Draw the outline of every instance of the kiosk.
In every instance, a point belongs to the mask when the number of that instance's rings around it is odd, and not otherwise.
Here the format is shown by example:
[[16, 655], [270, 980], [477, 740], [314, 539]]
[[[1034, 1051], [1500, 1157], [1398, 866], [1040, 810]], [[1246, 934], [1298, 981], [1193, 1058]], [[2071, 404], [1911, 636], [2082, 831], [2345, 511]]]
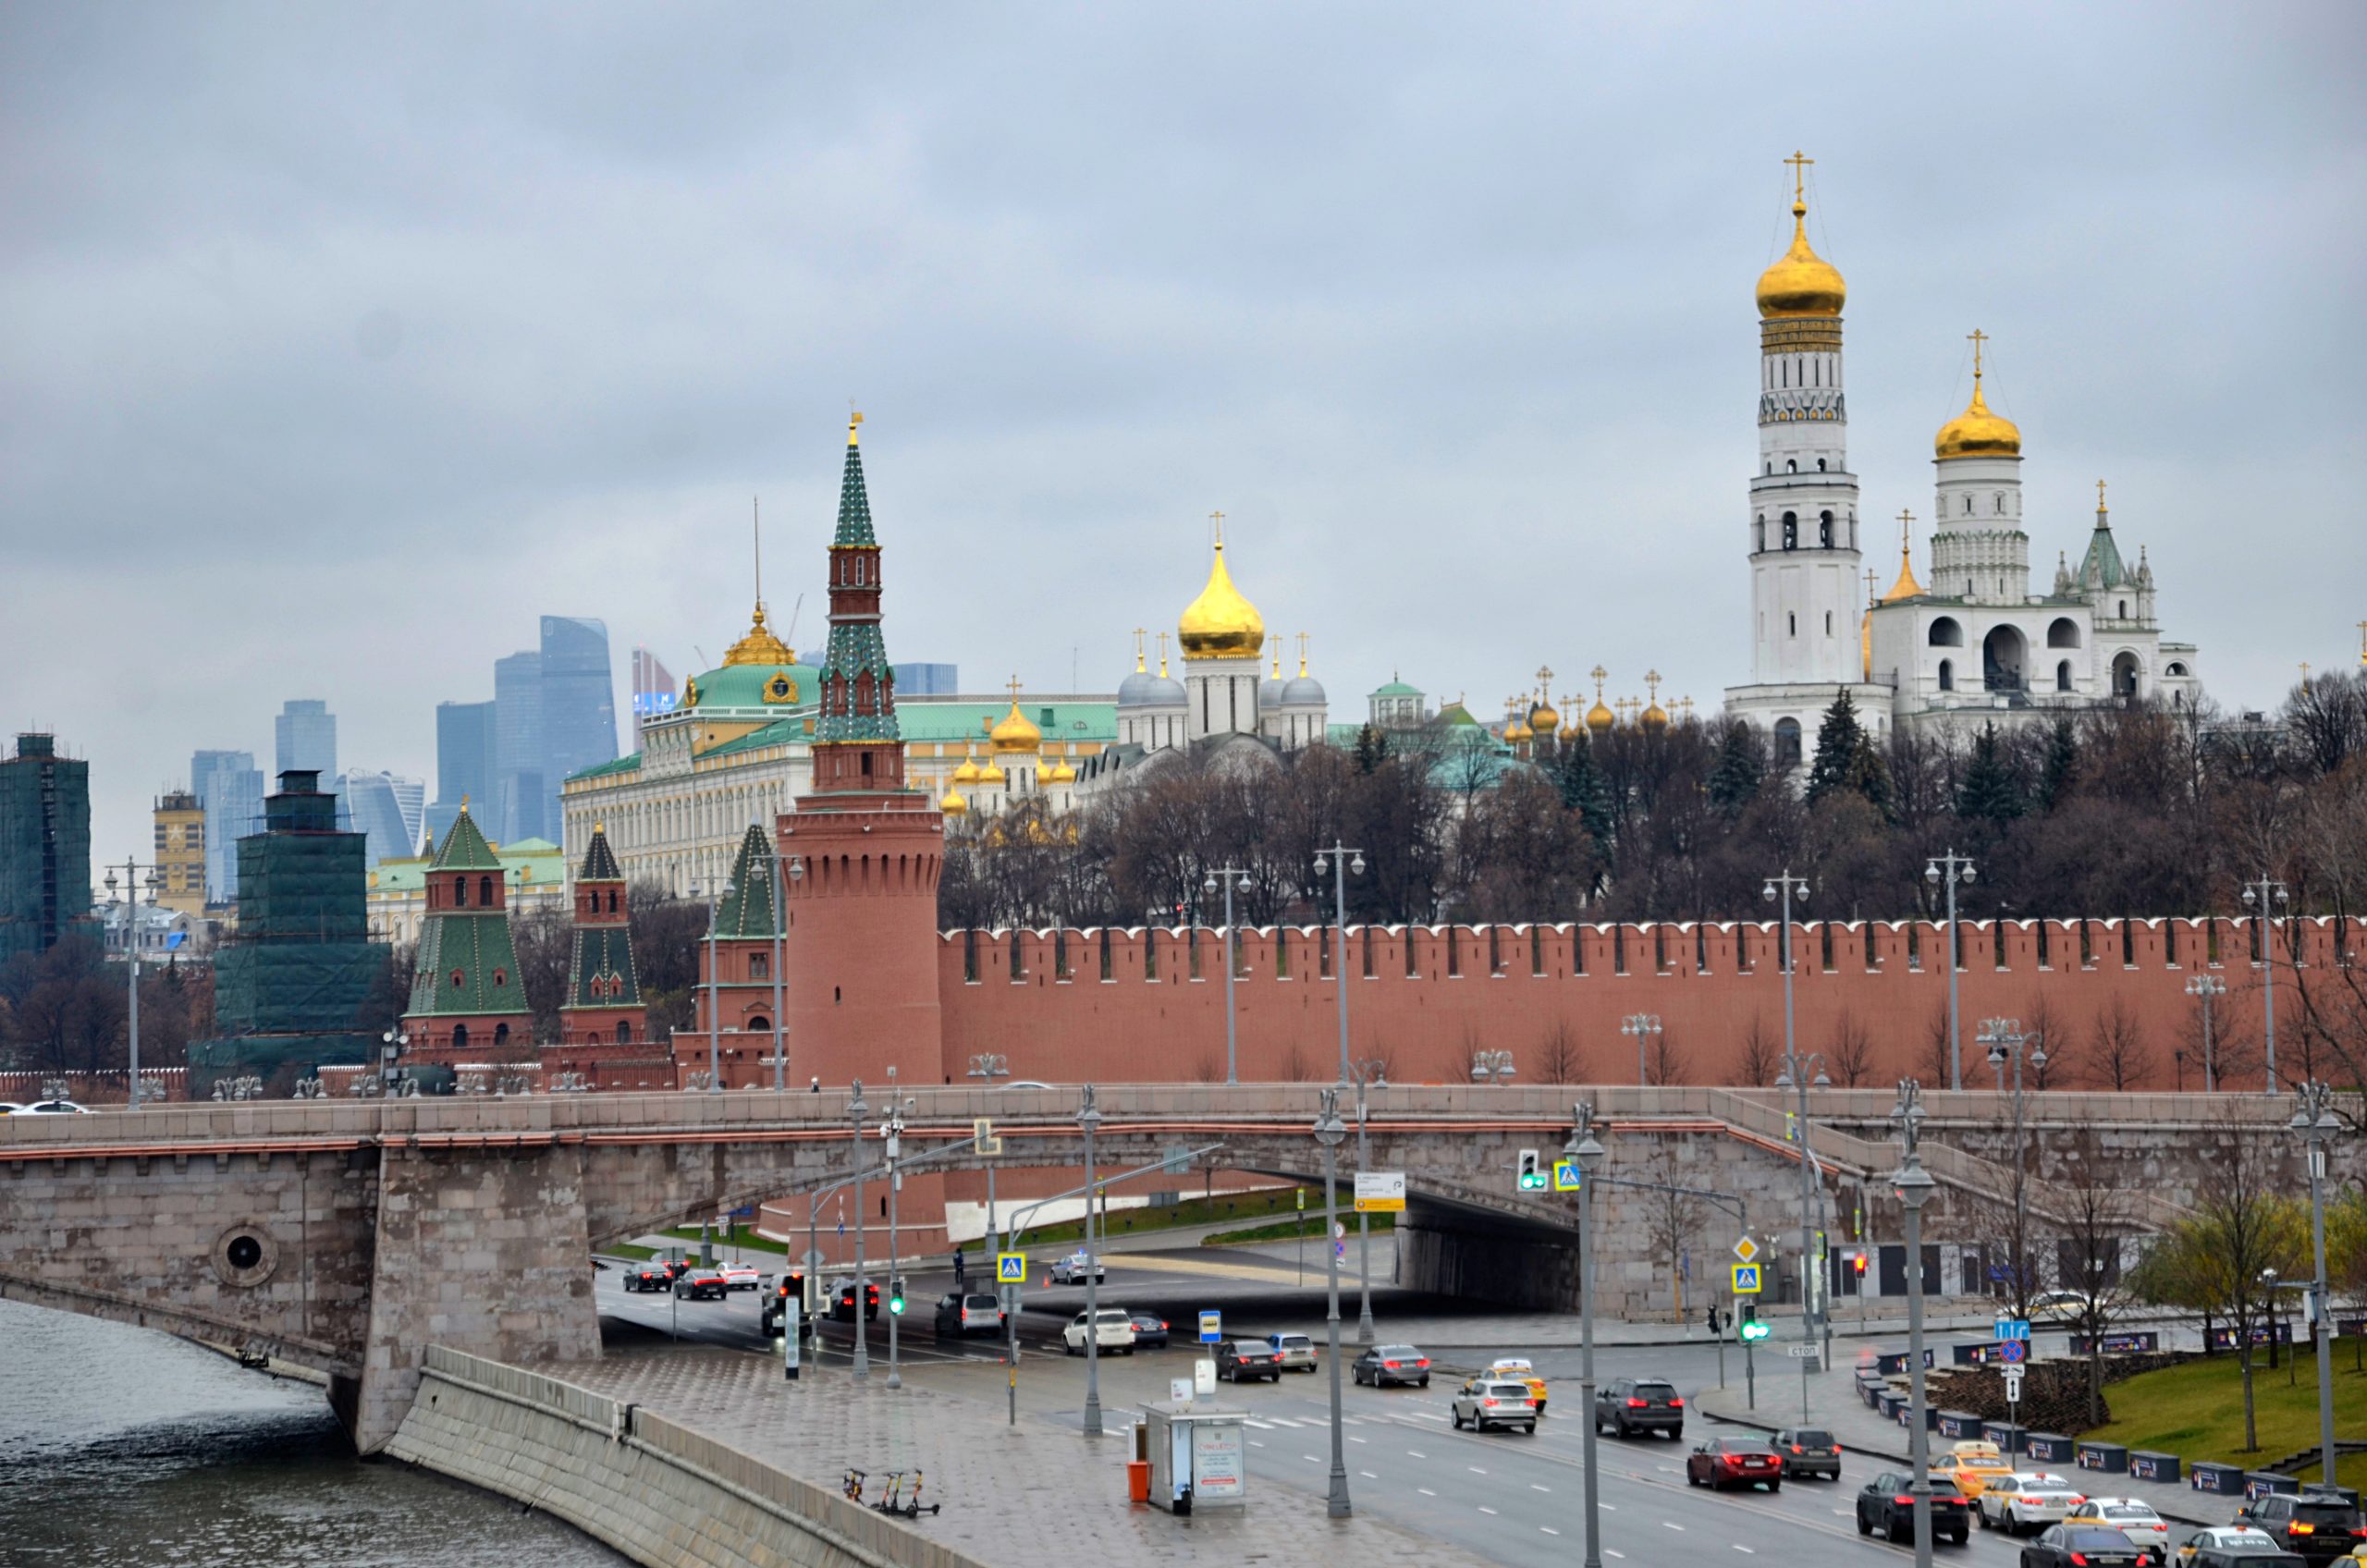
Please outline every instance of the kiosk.
[[1144, 1405], [1150, 1478], [1148, 1502], [1178, 1515], [1204, 1509], [1243, 1507], [1246, 1501], [1245, 1412], [1220, 1410], [1210, 1404], [1186, 1401]]

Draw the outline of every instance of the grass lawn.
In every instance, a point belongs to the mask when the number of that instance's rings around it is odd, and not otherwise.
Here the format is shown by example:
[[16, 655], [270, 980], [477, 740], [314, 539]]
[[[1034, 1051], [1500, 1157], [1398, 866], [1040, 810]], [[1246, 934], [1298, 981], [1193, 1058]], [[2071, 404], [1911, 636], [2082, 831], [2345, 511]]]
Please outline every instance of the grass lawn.
[[[2242, 1386], [2237, 1358], [2231, 1352], [2195, 1360], [2106, 1386], [2105, 1394], [2116, 1420], [2085, 1437], [2138, 1448], [2178, 1453], [2185, 1458], [2260, 1466], [2318, 1442], [2317, 1386], [2314, 1354], [2305, 1349], [2299, 1366], [2266, 1369], [2264, 1354], [2255, 1354], [2253, 1384], [2259, 1451], [2243, 1452]], [[2336, 1436], [2349, 1439], [2367, 1431], [2367, 1375], [2351, 1369], [2345, 1347], [2336, 1343], [2334, 1375]], [[2367, 1454], [2337, 1457], [2337, 1480], [2351, 1487], [2367, 1487]], [[2318, 1479], [2315, 1462], [2292, 1471], [2301, 1480]]]
[[[1302, 1236], [1319, 1238], [1322, 1233], [1322, 1217], [1319, 1211], [1311, 1211], [1305, 1217], [1251, 1228], [1212, 1234], [1203, 1239], [1203, 1246], [1220, 1246], [1246, 1243], [1287, 1240]], [[1371, 1233], [1382, 1233], [1393, 1229], [1395, 1214], [1384, 1212], [1367, 1216]], [[1343, 1213], [1341, 1223], [1355, 1216]]]
[[[1296, 1188], [1276, 1189], [1185, 1200], [1171, 1206], [1111, 1209], [1106, 1232], [1113, 1236], [1240, 1219], [1247, 1219], [1294, 1212]], [[1082, 1221], [1073, 1220], [1056, 1224], [1028, 1227], [1019, 1237], [1021, 1245], [1036, 1245], [1082, 1239]], [[1320, 1193], [1310, 1194], [1312, 1223], [1319, 1225]], [[964, 1251], [984, 1251], [985, 1243], [976, 1240], [963, 1244]]]

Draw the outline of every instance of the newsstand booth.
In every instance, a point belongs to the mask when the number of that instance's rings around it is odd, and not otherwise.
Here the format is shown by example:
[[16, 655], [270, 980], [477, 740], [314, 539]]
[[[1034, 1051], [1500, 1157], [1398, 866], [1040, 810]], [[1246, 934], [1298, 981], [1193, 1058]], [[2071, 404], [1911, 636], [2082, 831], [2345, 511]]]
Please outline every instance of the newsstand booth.
[[1151, 1470], [1148, 1502], [1175, 1514], [1187, 1514], [1201, 1509], [1245, 1506], [1245, 1413], [1183, 1402], [1145, 1404], [1147, 1456]]

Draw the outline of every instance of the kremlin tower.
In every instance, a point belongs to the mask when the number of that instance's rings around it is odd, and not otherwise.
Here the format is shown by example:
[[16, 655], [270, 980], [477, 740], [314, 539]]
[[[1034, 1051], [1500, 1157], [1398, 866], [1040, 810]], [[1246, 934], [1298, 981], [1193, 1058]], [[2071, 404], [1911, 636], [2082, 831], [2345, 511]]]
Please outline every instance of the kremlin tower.
[[586, 855], [575, 881], [571, 951], [567, 998], [560, 1010], [562, 1045], [629, 1045], [647, 1040], [646, 1011], [641, 995], [629, 929], [629, 893], [602, 824], [595, 823]]
[[476, 826], [465, 802], [424, 876], [427, 905], [411, 989], [400, 1029], [410, 1037], [409, 1060], [417, 1064], [484, 1065], [533, 1060], [533, 1025], [511, 937], [504, 867]]

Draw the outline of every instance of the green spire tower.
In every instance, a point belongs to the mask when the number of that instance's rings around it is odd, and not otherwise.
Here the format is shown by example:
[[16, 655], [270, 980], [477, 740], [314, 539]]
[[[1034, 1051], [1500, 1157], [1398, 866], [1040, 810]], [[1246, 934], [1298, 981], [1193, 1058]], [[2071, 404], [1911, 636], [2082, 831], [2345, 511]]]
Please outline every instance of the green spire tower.
[[492, 1061], [532, 1050], [532, 1018], [521, 981], [507, 905], [504, 868], [464, 805], [425, 875], [428, 903], [410, 1000], [403, 1023], [414, 1060]]

